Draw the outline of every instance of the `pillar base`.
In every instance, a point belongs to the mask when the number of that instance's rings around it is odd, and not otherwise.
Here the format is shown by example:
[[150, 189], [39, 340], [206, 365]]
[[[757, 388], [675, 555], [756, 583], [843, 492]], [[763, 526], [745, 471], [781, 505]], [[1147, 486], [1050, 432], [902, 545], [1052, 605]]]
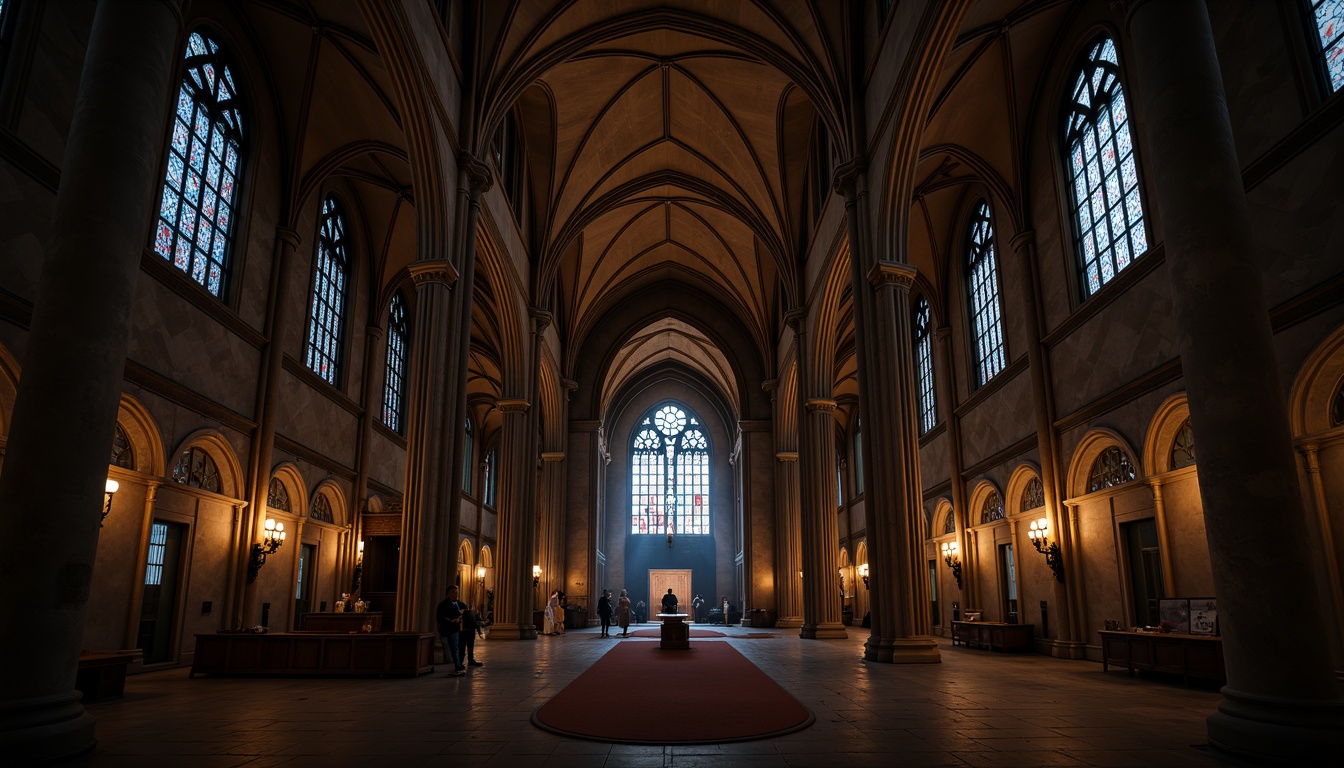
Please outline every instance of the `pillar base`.
[[932, 636], [919, 636], [899, 638], [879, 638], [873, 635], [865, 643], [864, 660], [882, 663], [907, 664], [916, 663], [941, 663], [941, 653], [936, 641]]
[[75, 689], [64, 693], [36, 698], [9, 700], [0, 704], [0, 753], [20, 764], [56, 762], [90, 752], [96, 747], [94, 718], [88, 714], [80, 702], [81, 694]]
[[1085, 643], [1074, 641], [1050, 640], [1045, 643], [1048, 654], [1055, 658], [1074, 659], [1085, 659], [1087, 647]]
[[491, 625], [488, 635], [488, 640], [537, 640], [537, 632], [534, 625], [496, 624]]
[[775, 627], [783, 629], [794, 628], [802, 628], [802, 619], [799, 617], [782, 617], [776, 620]]
[[1224, 686], [1218, 710], [1206, 719], [1209, 744], [1217, 750], [1256, 760], [1297, 765], [1323, 765], [1333, 763], [1344, 753], [1344, 700], [1326, 701], [1297, 700], [1247, 694]]
[[803, 625], [800, 632], [800, 638], [807, 639], [847, 639], [848, 635], [843, 624], [839, 622], [825, 622], [814, 626]]

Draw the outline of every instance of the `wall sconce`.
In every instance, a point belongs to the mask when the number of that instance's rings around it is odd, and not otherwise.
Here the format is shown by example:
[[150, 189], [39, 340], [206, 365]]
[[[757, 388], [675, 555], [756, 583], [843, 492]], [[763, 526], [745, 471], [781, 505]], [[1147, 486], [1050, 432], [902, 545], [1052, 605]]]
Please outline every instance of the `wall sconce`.
[[866, 590], [869, 589], [869, 566], [866, 562], [858, 566], [858, 572], [863, 581]]
[[247, 582], [254, 582], [268, 555], [275, 553], [284, 542], [287, 535], [283, 527], [283, 523], [278, 523], [269, 517], [265, 522], [264, 545], [260, 543], [254, 543], [249, 564]]
[[952, 571], [959, 589], [962, 589], [962, 564], [959, 557], [959, 545], [955, 542], [946, 542], [942, 544], [941, 549], [945, 563]]
[[844, 586], [845, 578], [844, 574], [845, 570], [843, 566], [842, 566], [837, 569], [839, 578], [840, 588], [840, 592], [843, 600], [845, 596]]
[[486, 568], [483, 566], [478, 566], [476, 573], [477, 579], [482, 588], [484, 587], [484, 583], [486, 574]]
[[532, 570], [533, 578], [533, 585], [535, 590], [539, 585], [539, 581], [542, 571], [541, 567], [538, 565], [534, 565]]
[[1035, 549], [1045, 555], [1047, 564], [1054, 574], [1057, 581], [1063, 584], [1064, 578], [1061, 550], [1057, 542], [1050, 542], [1048, 536], [1048, 519], [1043, 517], [1031, 523], [1028, 535]]
[[105, 502], [100, 521], [100, 528], [103, 527], [103, 522], [110, 512], [112, 502], [112, 498], [119, 489], [119, 483], [115, 480], [108, 478], [105, 484]]

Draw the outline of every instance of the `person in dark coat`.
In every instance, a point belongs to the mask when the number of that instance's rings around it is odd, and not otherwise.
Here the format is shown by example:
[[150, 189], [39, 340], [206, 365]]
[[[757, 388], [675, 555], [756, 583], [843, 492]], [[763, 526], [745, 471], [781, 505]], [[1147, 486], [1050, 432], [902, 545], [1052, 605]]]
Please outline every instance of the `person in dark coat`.
[[469, 606], [466, 607], [463, 613], [463, 624], [461, 637], [461, 652], [467, 666], [483, 666], [483, 663], [476, 659], [474, 653], [475, 639], [483, 636], [479, 614]]
[[597, 607], [597, 612], [601, 622], [601, 637], [610, 637], [610, 628], [613, 609], [610, 590], [604, 589], [602, 595], [599, 599]]
[[618, 600], [617, 615], [617, 623], [622, 631], [621, 636], [624, 637], [628, 636], [628, 629], [630, 625], [632, 616], [631, 605], [626, 589], [622, 589]]
[[465, 605], [458, 600], [459, 586], [452, 585], [447, 588], [447, 597], [439, 603], [436, 612], [436, 621], [443, 646], [445, 663], [453, 663], [454, 669], [451, 676], [462, 676], [466, 674], [466, 669], [462, 662], [460, 642], [463, 625]]
[[662, 612], [666, 614], [673, 614], [677, 612], [679, 601], [672, 588], [668, 588], [666, 593], [661, 600]]

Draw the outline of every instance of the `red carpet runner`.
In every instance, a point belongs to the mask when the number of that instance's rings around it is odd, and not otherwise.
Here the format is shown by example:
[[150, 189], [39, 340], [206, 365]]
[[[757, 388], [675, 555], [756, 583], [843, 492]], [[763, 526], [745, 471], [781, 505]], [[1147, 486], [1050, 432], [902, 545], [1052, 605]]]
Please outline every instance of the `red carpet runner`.
[[531, 715], [538, 727], [573, 737], [620, 743], [653, 744], [699, 744], [767, 738], [806, 728], [814, 719], [813, 714], [726, 641], [695, 642], [689, 651], [660, 650], [657, 643], [621, 643], [599, 658], [591, 667]]

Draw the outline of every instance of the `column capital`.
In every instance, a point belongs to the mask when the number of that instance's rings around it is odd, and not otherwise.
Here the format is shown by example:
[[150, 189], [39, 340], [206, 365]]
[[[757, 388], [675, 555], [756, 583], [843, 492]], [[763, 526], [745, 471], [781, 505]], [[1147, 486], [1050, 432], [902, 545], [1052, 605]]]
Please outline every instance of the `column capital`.
[[785, 323], [796, 333], [802, 333], [804, 328], [808, 312], [807, 307], [798, 307], [787, 311], [784, 316]]
[[762, 390], [770, 394], [772, 400], [774, 399], [775, 393], [779, 383], [777, 378], [775, 379], [769, 379], [762, 382], [761, 386]]
[[851, 201], [857, 196], [859, 184], [867, 169], [867, 158], [861, 155], [852, 158], [837, 166], [833, 176], [832, 185], [835, 192], [845, 197], [847, 202]]
[[380, 339], [384, 333], [384, 329], [380, 326], [375, 324], [366, 325], [366, 336], [375, 340]]
[[454, 285], [458, 278], [458, 273], [455, 267], [446, 260], [422, 260], [411, 263], [407, 268], [413, 282], [417, 288], [433, 283], [438, 283], [450, 288]]
[[870, 284], [876, 289], [880, 289], [890, 286], [894, 286], [908, 293], [912, 288], [919, 271], [913, 266], [899, 262], [887, 261], [878, 261], [870, 271], [867, 277]]
[[561, 379], [560, 383], [565, 394], [566, 401], [569, 401], [571, 394], [578, 390], [579, 386], [577, 380], [567, 379]]
[[823, 412], [829, 413], [834, 412], [837, 408], [837, 403], [834, 399], [824, 398], [812, 398], [807, 400], [805, 404], [807, 409], [810, 413]]
[[494, 177], [489, 165], [477, 158], [469, 152], [463, 151], [458, 154], [458, 164], [461, 172], [465, 177], [466, 191], [472, 204], [478, 204], [481, 196], [493, 185]]
[[557, 451], [555, 452], [542, 452], [541, 457], [543, 462], [560, 462], [566, 460], [566, 453]]
[[799, 459], [799, 453], [795, 451], [790, 452], [777, 452], [775, 458], [780, 462], [797, 462]]
[[553, 321], [554, 316], [549, 310], [533, 307], [529, 309], [529, 313], [535, 325], [535, 332], [539, 334], [544, 332], [550, 325]]
[[496, 401], [496, 407], [501, 411], [505, 413], [526, 413], [530, 407], [529, 401], [523, 399], [509, 398], [502, 398]]
[[1012, 236], [1010, 240], [1010, 247], [1016, 252], [1020, 252], [1027, 248], [1034, 246], [1036, 237], [1035, 231], [1029, 229], [1020, 232]]
[[302, 243], [302, 238], [296, 230], [288, 227], [276, 227], [276, 237], [277, 241], [287, 246], [292, 250], [296, 250]]

